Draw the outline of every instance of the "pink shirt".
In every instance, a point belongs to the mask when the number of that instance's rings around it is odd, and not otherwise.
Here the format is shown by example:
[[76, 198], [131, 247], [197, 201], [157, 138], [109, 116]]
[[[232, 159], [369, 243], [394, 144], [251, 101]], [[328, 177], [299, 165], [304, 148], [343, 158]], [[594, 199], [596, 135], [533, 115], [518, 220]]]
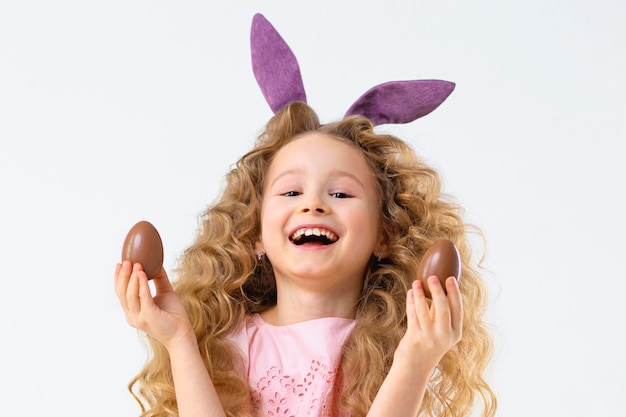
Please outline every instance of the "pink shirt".
[[242, 373], [246, 376], [252, 392], [252, 401], [256, 415], [267, 417], [331, 417], [335, 378], [343, 344], [355, 325], [355, 320], [339, 318], [321, 318], [285, 326], [274, 326], [266, 323], [259, 314], [253, 314], [246, 317], [241, 327], [228, 337], [240, 348], [242, 355]]

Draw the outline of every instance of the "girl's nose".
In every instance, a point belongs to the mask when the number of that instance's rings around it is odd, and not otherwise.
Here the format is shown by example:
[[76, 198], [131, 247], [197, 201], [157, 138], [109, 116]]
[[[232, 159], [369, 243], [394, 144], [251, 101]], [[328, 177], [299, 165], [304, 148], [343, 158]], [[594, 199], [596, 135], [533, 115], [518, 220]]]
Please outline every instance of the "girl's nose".
[[330, 210], [328, 206], [324, 201], [323, 198], [317, 195], [311, 195], [308, 199], [304, 200], [303, 205], [301, 210], [305, 213], [314, 212], [320, 214], [327, 214]]
[[[322, 207], [316, 207], [314, 210], [315, 212], [320, 213], [324, 213], [327, 211]], [[311, 211], [312, 209], [308, 207], [304, 207], [306, 208], [303, 208], [303, 212], [306, 212], [304, 213]]]

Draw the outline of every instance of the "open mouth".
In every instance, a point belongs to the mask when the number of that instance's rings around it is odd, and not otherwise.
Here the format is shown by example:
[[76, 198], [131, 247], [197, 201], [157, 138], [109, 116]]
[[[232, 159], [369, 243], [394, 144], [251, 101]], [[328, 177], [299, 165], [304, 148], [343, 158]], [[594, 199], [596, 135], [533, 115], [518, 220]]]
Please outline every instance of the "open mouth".
[[336, 242], [338, 240], [338, 236], [334, 233], [329, 230], [321, 228], [301, 228], [296, 231], [290, 236], [290, 240], [297, 245], [310, 244], [325, 245], [329, 245]]

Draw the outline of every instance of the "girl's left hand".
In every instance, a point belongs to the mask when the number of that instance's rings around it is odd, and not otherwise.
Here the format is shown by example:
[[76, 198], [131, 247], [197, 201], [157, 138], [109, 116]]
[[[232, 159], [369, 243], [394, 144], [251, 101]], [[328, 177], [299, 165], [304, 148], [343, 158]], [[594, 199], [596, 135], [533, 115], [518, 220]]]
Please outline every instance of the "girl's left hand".
[[432, 276], [427, 279], [433, 302], [429, 305], [420, 280], [415, 280], [407, 294], [407, 330], [396, 351], [396, 359], [406, 360], [408, 364], [419, 364], [434, 368], [447, 351], [460, 341], [462, 335], [463, 309], [460, 292], [455, 277], [449, 277], [445, 282], [447, 296], [437, 277]]

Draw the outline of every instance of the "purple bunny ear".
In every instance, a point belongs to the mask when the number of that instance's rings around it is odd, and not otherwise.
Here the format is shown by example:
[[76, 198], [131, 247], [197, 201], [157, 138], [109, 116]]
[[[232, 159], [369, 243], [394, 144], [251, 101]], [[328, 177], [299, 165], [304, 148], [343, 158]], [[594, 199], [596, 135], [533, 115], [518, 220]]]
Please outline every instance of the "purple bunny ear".
[[370, 89], [359, 98], [355, 102], [346, 113], [346, 116], [353, 115], [362, 115], [368, 117], [376, 125], [391, 123], [397, 124], [408, 123], [426, 115], [436, 109], [454, 90], [455, 84], [451, 82], [438, 80], [413, 80], [411, 81], [394, 81], [380, 84]]
[[298, 63], [294, 54], [280, 35], [264, 16], [260, 14], [256, 14], [253, 19], [251, 30], [251, 48], [253, 72], [263, 94], [271, 109], [275, 113], [288, 103], [297, 100], [306, 102], [306, 96]]

